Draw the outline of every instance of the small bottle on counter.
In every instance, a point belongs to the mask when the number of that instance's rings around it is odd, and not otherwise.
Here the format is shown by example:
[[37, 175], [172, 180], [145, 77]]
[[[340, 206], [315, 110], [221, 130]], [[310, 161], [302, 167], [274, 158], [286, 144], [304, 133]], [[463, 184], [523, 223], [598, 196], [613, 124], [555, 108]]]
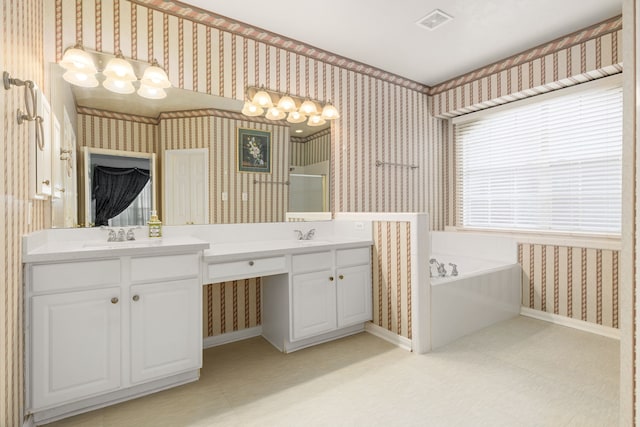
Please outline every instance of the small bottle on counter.
[[162, 237], [162, 223], [159, 219], [157, 215], [157, 211], [151, 211], [150, 218], [148, 222], [149, 238], [158, 238]]

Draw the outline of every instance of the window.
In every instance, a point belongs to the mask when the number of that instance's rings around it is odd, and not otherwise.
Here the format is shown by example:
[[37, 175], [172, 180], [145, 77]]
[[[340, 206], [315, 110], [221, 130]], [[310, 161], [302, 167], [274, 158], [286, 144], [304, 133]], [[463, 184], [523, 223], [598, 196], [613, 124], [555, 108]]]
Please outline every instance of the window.
[[492, 114], [483, 114], [454, 120], [457, 164], [458, 224], [466, 228], [546, 231], [599, 234], [619, 234], [621, 227], [622, 145], [622, 89], [619, 83], [613, 85], [589, 84], [588, 90], [564, 89], [558, 94], [542, 95], [533, 102], [528, 100]]

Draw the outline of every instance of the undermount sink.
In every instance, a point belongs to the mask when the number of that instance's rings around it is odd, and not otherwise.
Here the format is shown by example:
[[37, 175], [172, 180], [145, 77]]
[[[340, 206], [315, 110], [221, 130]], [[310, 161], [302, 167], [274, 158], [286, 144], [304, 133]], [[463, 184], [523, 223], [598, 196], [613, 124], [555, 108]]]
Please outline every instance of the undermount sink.
[[104, 241], [95, 241], [85, 242], [83, 245], [84, 248], [91, 249], [114, 249], [137, 248], [154, 246], [162, 244], [159, 238], [158, 240], [143, 240], [117, 241], [110, 242]]

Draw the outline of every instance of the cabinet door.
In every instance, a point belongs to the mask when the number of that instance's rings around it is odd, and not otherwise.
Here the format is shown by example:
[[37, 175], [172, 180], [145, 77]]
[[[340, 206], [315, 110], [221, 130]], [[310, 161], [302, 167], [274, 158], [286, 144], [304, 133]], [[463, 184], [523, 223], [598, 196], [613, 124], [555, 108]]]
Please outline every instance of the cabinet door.
[[31, 384], [33, 409], [42, 408], [56, 404], [72, 401], [120, 388], [120, 336], [121, 303], [119, 299], [120, 288], [108, 288], [97, 290], [38, 296], [32, 298], [32, 359]]
[[336, 328], [336, 293], [335, 281], [331, 270], [324, 270], [319, 272], [295, 275], [292, 282], [292, 341], [332, 331]]
[[201, 291], [197, 279], [131, 286], [130, 296], [131, 318], [131, 379], [133, 383], [148, 381], [169, 375], [201, 367], [202, 340], [201, 335]]
[[370, 265], [363, 265], [361, 266], [348, 267], [338, 269], [337, 294], [338, 316], [338, 327], [343, 327], [371, 320], [372, 316], [372, 286], [370, 278]]

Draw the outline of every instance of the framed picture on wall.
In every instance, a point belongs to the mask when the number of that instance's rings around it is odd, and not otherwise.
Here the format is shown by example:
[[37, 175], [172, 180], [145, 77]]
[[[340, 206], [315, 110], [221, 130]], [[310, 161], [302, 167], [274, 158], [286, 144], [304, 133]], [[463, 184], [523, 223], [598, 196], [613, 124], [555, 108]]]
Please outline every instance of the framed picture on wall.
[[237, 163], [239, 172], [252, 172], [271, 173], [271, 132], [253, 129], [243, 128], [238, 127], [237, 130]]

